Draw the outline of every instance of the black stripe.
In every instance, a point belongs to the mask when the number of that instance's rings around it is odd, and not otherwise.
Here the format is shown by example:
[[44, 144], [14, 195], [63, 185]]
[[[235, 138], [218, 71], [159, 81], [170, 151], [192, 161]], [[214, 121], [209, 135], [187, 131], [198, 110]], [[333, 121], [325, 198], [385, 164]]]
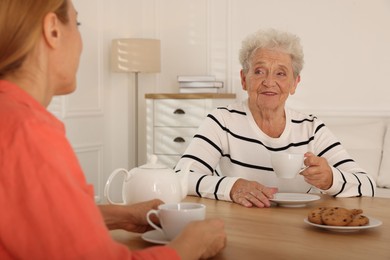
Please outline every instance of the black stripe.
[[[232, 164], [236, 164], [244, 167], [262, 170], [269, 171], [273, 171], [273, 169], [272, 168], [254, 165], [244, 163], [240, 161], [233, 159], [232, 159], [230, 154], [223, 154], [221, 149], [214, 143], [211, 140], [204, 136], [200, 135], [195, 135], [194, 138], [198, 138], [203, 140], [205, 141], [215, 148], [220, 154], [223, 157], [229, 158], [229, 159]], [[193, 157], [199, 159], [196, 161], [200, 161], [204, 162], [203, 165], [204, 165], [210, 169], [212, 169], [212, 167], [208, 165], [208, 164], [197, 157]], [[193, 155], [186, 154], [182, 156], [182, 158], [185, 157], [189, 158]], [[220, 176], [216, 170], [215, 173], [217, 173], [218, 176]]]
[[321, 125], [317, 126], [317, 128], [316, 128], [314, 133], [316, 134], [321, 128], [325, 127], [325, 125], [323, 124], [319, 124]]
[[366, 177], [370, 183], [372, 192], [372, 197], [376, 196], [375, 195], [374, 189], [375, 191], [375, 189], [373, 184], [371, 180], [368, 176], [367, 174]]
[[332, 196], [336, 197], [343, 192], [345, 188], [346, 182], [345, 176], [343, 174], [340, 170], [336, 168], [340, 173], [343, 179], [343, 181], [344, 181], [340, 191], [336, 194]]
[[[175, 170], [175, 173], [180, 173], [181, 171], [181, 169], [177, 170]], [[190, 172], [195, 172], [192, 170], [190, 170]]]
[[230, 134], [234, 137], [238, 139], [244, 140], [249, 142], [258, 143], [262, 145], [265, 145], [259, 141], [258, 140], [245, 137], [235, 134], [232, 132], [227, 128], [222, 125], [213, 115], [210, 114], [206, 117], [208, 117], [214, 121], [222, 130]]
[[235, 160], [230, 157], [230, 155], [225, 157], [229, 157], [230, 161], [234, 164], [236, 164], [244, 167], [256, 169], [268, 171], [273, 171], [273, 168], [267, 167], [256, 165], [255, 165], [244, 163], [240, 161]]
[[216, 109], [225, 110], [226, 110], [231, 113], [235, 113], [243, 115], [246, 115], [246, 113], [242, 111], [235, 110], [231, 110], [226, 107], [219, 107]]
[[216, 144], [206, 137], [202, 135], [197, 134], [192, 138], [198, 138], [203, 140], [210, 144], [212, 146], [222, 155], [222, 149], [216, 145]]
[[314, 118], [310, 119], [308, 118], [307, 118], [300, 120], [292, 119], [291, 122], [294, 123], [299, 124], [305, 122], [305, 121], [312, 122], [314, 121]]
[[361, 182], [359, 178], [358, 178], [356, 174], [352, 173], [353, 175], [357, 180], [359, 184], [358, 187], [358, 194], [360, 194], [356, 197], [362, 197], [361, 188], [362, 183]]
[[337, 142], [333, 144], [324, 149], [324, 150], [317, 155], [320, 157], [328, 151], [333, 148], [339, 145], [341, 145], [340, 142]]
[[194, 160], [197, 161], [202, 164], [209, 169], [212, 174], [213, 172], [213, 168], [204, 161], [201, 159], [195, 156], [187, 154], [185, 154], [180, 158], [189, 158]]
[[203, 179], [204, 178], [208, 175], [204, 175], [197, 181], [196, 188], [196, 192], [200, 198], [201, 197], [202, 197], [200, 192], [199, 191], [200, 184]]
[[303, 146], [308, 144], [312, 141], [314, 140], [314, 136], [310, 137], [307, 141], [304, 141], [296, 143], [291, 143], [283, 147], [275, 148], [266, 146], [260, 141], [256, 139], [249, 138], [242, 136], [236, 134], [230, 131], [231, 130], [227, 128], [222, 125], [213, 115], [210, 114], [206, 117], [208, 117], [214, 121], [222, 130], [228, 133], [234, 137], [238, 139], [243, 140], [249, 142], [255, 143], [261, 145], [270, 151], [281, 151], [286, 150], [291, 147], [296, 147]]
[[314, 140], [314, 136], [312, 136], [306, 141], [299, 142], [295, 143], [291, 143], [283, 147], [276, 148], [270, 147], [263, 145], [267, 150], [272, 151], [282, 151], [286, 150], [291, 147], [297, 147], [307, 145], [312, 141]]
[[341, 161], [340, 161], [333, 165], [333, 167], [337, 168], [339, 166], [345, 163], [351, 162], [355, 162], [354, 161], [353, 159], [346, 159]]
[[227, 177], [224, 177], [220, 178], [220, 179], [217, 184], [215, 188], [214, 195], [215, 199], [218, 200], [219, 200], [218, 195], [217, 197], [217, 192], [221, 182], [224, 181], [222, 180], [226, 178]]

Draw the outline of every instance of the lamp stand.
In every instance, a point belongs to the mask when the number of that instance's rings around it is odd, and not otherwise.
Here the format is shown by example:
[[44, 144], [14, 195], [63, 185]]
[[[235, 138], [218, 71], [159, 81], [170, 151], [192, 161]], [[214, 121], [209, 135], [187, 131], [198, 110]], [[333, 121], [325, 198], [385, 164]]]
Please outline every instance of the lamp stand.
[[[128, 152], [129, 170], [131, 167], [132, 156], [130, 156], [133, 146], [135, 151], [134, 158], [136, 167], [138, 166], [139, 160], [139, 139], [139, 112], [138, 103], [139, 99], [138, 94], [138, 75], [141, 71], [143, 73], [160, 72], [161, 69], [160, 40], [153, 39], [133, 38], [124, 38], [120, 39], [113, 39], [111, 47], [111, 69], [113, 72], [128, 73], [135, 73], [135, 86], [134, 92], [131, 91], [130, 84], [131, 80], [129, 75], [128, 110]], [[134, 103], [135, 109], [134, 122], [132, 119], [132, 107], [133, 95], [135, 95]], [[134, 138], [132, 138], [131, 133], [130, 129], [134, 129]]]
[[[133, 125], [132, 124], [132, 120], [130, 120], [130, 115], [131, 107], [130, 103], [133, 93], [131, 92], [129, 88], [129, 118], [128, 122], [129, 136], [129, 163], [131, 160], [130, 155], [131, 147], [134, 146], [135, 153], [134, 157], [135, 165], [136, 168], [138, 165], [138, 76], [139, 72], [135, 72], [135, 78], [134, 99], [135, 108], [134, 123], [134, 143], [132, 143], [131, 132], [130, 130]], [[131, 168], [130, 164], [129, 166], [129, 170]]]

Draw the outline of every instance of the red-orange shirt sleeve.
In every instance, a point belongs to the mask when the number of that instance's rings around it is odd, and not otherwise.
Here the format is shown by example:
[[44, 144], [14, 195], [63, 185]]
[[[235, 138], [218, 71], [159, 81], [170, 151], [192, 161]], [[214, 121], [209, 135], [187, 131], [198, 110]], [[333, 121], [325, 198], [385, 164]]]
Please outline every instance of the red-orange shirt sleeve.
[[0, 103], [0, 170], [0, 259], [174, 259], [179, 259], [177, 253], [169, 247], [153, 247], [143, 250], [131, 252], [127, 247], [114, 241], [109, 234], [99, 210], [95, 204], [93, 197], [93, 187], [87, 184], [80, 166], [73, 150], [66, 138], [62, 123], [55, 120], [38, 109], [32, 113], [16, 103], [15, 108], [9, 103], [5, 109]]

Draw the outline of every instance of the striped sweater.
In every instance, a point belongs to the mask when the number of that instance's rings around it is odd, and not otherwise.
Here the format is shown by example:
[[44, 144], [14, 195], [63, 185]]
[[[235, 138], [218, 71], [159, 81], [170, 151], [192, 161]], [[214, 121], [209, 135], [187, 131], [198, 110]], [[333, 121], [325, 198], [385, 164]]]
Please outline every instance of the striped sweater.
[[[250, 111], [246, 101], [215, 109], [203, 122], [190, 144], [176, 166], [176, 171], [180, 171], [189, 161], [193, 161], [189, 178], [189, 195], [195, 195], [202, 197], [230, 201], [230, 191], [235, 181], [240, 178], [256, 181], [269, 187], [278, 187], [279, 192], [321, 192], [340, 197], [369, 196], [374, 196], [376, 184], [372, 177], [354, 161], [341, 144], [322, 121], [311, 115], [306, 115], [296, 111], [286, 108], [286, 126], [280, 138], [272, 138], [263, 133], [256, 123]], [[299, 175], [294, 179], [277, 179], [272, 169], [270, 157], [270, 152], [281, 152], [304, 153], [309, 151], [318, 156], [326, 158], [333, 171], [333, 185], [327, 190], [319, 190], [304, 181], [303, 177]]]

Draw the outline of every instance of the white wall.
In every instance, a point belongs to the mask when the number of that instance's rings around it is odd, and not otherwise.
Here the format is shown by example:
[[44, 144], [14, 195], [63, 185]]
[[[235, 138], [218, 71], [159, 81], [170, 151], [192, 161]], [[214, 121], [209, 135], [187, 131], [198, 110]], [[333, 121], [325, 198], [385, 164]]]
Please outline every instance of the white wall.
[[335, 114], [339, 113], [358, 114], [390, 114], [390, 87], [388, 79], [390, 72], [390, 33], [388, 26], [390, 22], [390, 0], [329, 0], [325, 1], [313, 0], [275, 0], [271, 1], [251, 0], [170, 0], [149, 2], [156, 13], [156, 21], [144, 21], [150, 27], [156, 26], [155, 35], [162, 41], [162, 71], [159, 75], [155, 91], [162, 92], [178, 91], [176, 76], [182, 74], [213, 74], [225, 82], [228, 90], [237, 93], [240, 98], [246, 97], [240, 87], [238, 53], [242, 41], [245, 36], [261, 28], [272, 27], [290, 31], [300, 36], [304, 47], [305, 57], [305, 64], [302, 74], [302, 80], [296, 94], [290, 98], [290, 106], [305, 111], [320, 114]]
[[[246, 96], [240, 89], [238, 54], [241, 42], [246, 35], [260, 28], [272, 27], [290, 31], [300, 36], [304, 47], [305, 57], [305, 65], [302, 74], [302, 80], [296, 94], [290, 98], [289, 105], [303, 111], [325, 115], [339, 114], [390, 115], [390, 87], [388, 79], [390, 71], [390, 31], [387, 27], [390, 23], [390, 0], [272, 0], [137, 0], [74, 0], [82, 25], [81, 29], [85, 44], [79, 76], [79, 90], [68, 99], [82, 104], [91, 94], [96, 105], [101, 97], [104, 126], [103, 141], [104, 151], [101, 183], [115, 167], [134, 167], [134, 147], [130, 145], [130, 159], [128, 159], [128, 131], [132, 136], [135, 129], [127, 129], [128, 105], [133, 114], [134, 96], [128, 95], [128, 90], [134, 87], [134, 75], [116, 74], [109, 71], [109, 48], [112, 39], [128, 37], [141, 38], [156, 38], [161, 40], [162, 62], [162, 72], [157, 74], [140, 74], [139, 108], [140, 164], [145, 163], [145, 103], [144, 94], [152, 92], [178, 92], [176, 76], [186, 74], [212, 74], [225, 82], [226, 91], [237, 93], [240, 99]], [[72, 130], [71, 142], [75, 145], [78, 131]], [[68, 124], [67, 126], [75, 129], [76, 125]], [[84, 86], [96, 87], [95, 91]]]
[[291, 105], [301, 109], [330, 110], [389, 111], [390, 105], [386, 92], [386, 80], [390, 74], [390, 31], [387, 26], [390, 22], [390, 1], [380, 0], [369, 1], [363, 0], [331, 0], [327, 1], [311, 0], [285, 0], [263, 1], [256, 0], [230, 1], [185, 1], [179, 0], [175, 1], [164, 1], [163, 7], [158, 5], [160, 23], [158, 29], [163, 45], [163, 72], [160, 77], [159, 88], [164, 91], [177, 91], [176, 74], [197, 73], [210, 73], [219, 76], [233, 92], [240, 92], [238, 54], [242, 38], [260, 28], [273, 27], [293, 32], [301, 37], [304, 48], [306, 62], [302, 75], [302, 81], [296, 95], [291, 100]]

